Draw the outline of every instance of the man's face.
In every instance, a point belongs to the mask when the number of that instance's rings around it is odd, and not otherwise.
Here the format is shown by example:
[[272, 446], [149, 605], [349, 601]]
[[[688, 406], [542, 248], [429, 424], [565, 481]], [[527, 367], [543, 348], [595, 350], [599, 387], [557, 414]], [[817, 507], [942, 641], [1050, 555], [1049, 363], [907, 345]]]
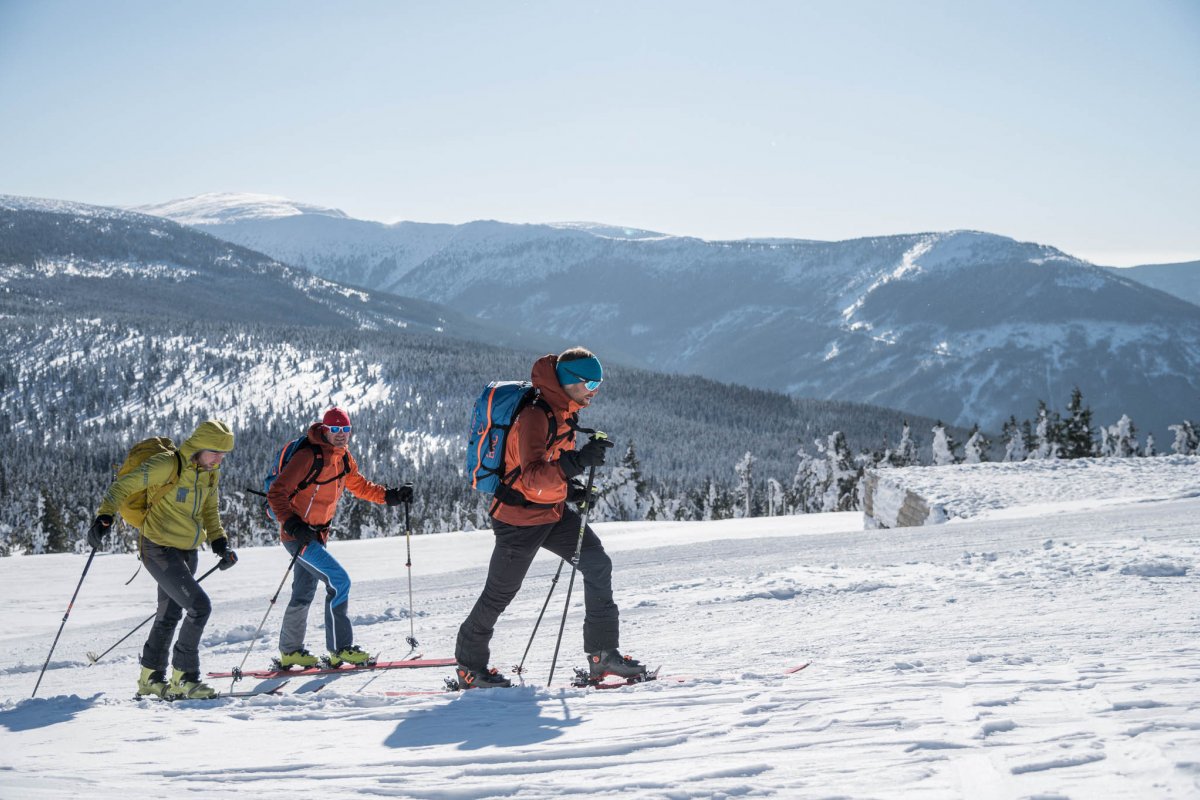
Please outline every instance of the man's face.
[[335, 447], [343, 447], [347, 446], [351, 435], [351, 426], [333, 426], [325, 425], [325, 436], [327, 441]]
[[581, 406], [586, 408], [590, 403], [591, 399], [599, 392], [599, 385], [594, 389], [588, 390], [586, 383], [580, 382], [565, 385], [564, 390], [570, 399]]
[[205, 470], [212, 470], [220, 466], [227, 453], [219, 451], [209, 450], [201, 450], [195, 455], [195, 460], [200, 469]]

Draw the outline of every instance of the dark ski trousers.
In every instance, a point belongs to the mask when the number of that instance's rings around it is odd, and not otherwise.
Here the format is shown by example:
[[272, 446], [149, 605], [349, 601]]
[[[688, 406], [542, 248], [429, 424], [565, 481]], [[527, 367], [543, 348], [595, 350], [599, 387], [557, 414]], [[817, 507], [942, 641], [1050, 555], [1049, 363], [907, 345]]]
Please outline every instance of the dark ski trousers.
[[[494, 547], [483, 592], [459, 630], [455, 655], [458, 663], [473, 670], [486, 670], [490, 660], [489, 645], [497, 620], [516, 595], [538, 550], [543, 548], [568, 561], [573, 557], [578, 540], [581, 516], [568, 506], [559, 522], [533, 526], [513, 526], [493, 519]], [[589, 526], [585, 531], [578, 567], [583, 579], [585, 614], [583, 629], [584, 650], [589, 653], [604, 649], [617, 649], [619, 644], [619, 610], [613, 599], [611, 579], [612, 564], [599, 539]]]
[[157, 596], [158, 602], [156, 617], [143, 649], [141, 666], [166, 673], [169, 652], [176, 629], [186, 610], [186, 615], [176, 640], [170, 662], [173, 667], [185, 673], [199, 673], [198, 647], [212, 608], [210, 599], [194, 578], [198, 560], [197, 551], [166, 547], [142, 538], [142, 561], [147, 571], [158, 584]]

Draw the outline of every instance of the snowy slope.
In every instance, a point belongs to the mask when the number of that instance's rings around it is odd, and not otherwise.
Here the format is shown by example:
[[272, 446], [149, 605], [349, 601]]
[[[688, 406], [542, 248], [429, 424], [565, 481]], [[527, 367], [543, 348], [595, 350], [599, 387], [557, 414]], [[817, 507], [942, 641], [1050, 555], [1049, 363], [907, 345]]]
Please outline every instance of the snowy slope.
[[[1200, 794], [1200, 657], [1195, 600], [1200, 584], [1200, 499], [1142, 503], [1132, 492], [1128, 503], [1103, 507], [1083, 502], [1045, 522], [1033, 496], [1021, 498], [1027, 516], [871, 533], [851, 514], [696, 523], [611, 523], [598, 528], [614, 560], [624, 650], [664, 668], [662, 681], [626, 690], [591, 692], [565, 686], [564, 668], [581, 663], [577, 591], [554, 685], [545, 686], [563, 586], [529, 655], [526, 688], [391, 698], [386, 690], [437, 689], [441, 670], [343, 677], [318, 694], [170, 705], [130, 701], [139, 647], [137, 634], [97, 666], [85, 666], [84, 652], [106, 648], [150, 612], [153, 586], [143, 573], [124, 587], [136, 564], [130, 556], [97, 556], [36, 699], [28, 697], [85, 559], [78, 555], [0, 560], [0, 654], [0, 798], [121, 797], [185, 793], [222, 799], [277, 796], [449, 798], [637, 797], [920, 798], [1188, 798]], [[490, 535], [477, 532], [418, 537], [412, 542], [416, 634], [430, 657], [450, 654], [458, 625], [478, 591], [490, 550]], [[388, 656], [402, 655], [410, 628], [402, 539], [333, 543], [355, 580], [352, 612], [359, 642]], [[246, 549], [238, 566], [207, 581], [216, 606], [201, 653], [207, 669], [239, 663], [287, 563], [281, 548]], [[542, 556], [497, 631], [493, 653], [501, 668], [520, 659], [555, 566]], [[266, 660], [269, 642], [257, 647], [251, 665]], [[788, 676], [784, 668], [811, 660], [810, 668]], [[266, 625], [273, 639], [279, 610]]]
[[252, 193], [209, 193], [188, 198], [177, 199], [163, 203], [134, 207], [132, 211], [169, 218], [184, 225], [209, 225], [261, 219], [275, 219], [304, 214], [312, 214], [344, 219], [349, 217], [340, 210], [298, 202], [271, 195]]

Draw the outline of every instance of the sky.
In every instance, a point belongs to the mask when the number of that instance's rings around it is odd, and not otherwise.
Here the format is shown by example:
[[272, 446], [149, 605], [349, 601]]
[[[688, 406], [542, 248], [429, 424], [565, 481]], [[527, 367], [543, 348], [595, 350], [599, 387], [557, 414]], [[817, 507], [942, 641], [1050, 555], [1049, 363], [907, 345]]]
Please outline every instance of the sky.
[[456, 3], [176, 2], [0, 0], [0, 193], [129, 206], [222, 191], [266, 193], [337, 208], [363, 219], [460, 223], [480, 218], [516, 222], [593, 221], [712, 239], [771, 236], [828, 239], [973, 228], [1055, 246], [1099, 264], [1119, 266], [1200, 259], [1200, 4], [1193, 0], [1083, 1], [855, 2]]

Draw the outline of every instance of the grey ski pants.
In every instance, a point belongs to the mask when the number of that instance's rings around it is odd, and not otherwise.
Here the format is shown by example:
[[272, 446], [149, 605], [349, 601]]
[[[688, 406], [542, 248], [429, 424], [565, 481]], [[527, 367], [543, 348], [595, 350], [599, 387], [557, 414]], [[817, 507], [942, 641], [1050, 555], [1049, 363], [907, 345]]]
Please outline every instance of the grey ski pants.
[[[568, 561], [573, 557], [578, 539], [581, 516], [568, 506], [558, 522], [535, 526], [513, 526], [493, 519], [494, 547], [483, 592], [459, 629], [455, 655], [459, 664], [474, 670], [486, 670], [490, 660], [490, 643], [497, 620], [516, 595], [538, 550], [543, 548]], [[613, 599], [611, 578], [612, 564], [599, 539], [589, 526], [585, 530], [578, 568], [582, 576], [585, 608], [583, 642], [585, 653], [617, 648], [619, 644], [619, 610]]]
[[157, 596], [158, 600], [157, 612], [141, 656], [141, 666], [166, 673], [169, 652], [176, 628], [183, 619], [171, 656], [171, 665], [185, 673], [199, 673], [198, 646], [212, 609], [210, 599], [194, 578], [198, 560], [197, 551], [179, 549], [162, 546], [143, 538], [142, 547], [142, 561], [147, 571], [158, 584]]

